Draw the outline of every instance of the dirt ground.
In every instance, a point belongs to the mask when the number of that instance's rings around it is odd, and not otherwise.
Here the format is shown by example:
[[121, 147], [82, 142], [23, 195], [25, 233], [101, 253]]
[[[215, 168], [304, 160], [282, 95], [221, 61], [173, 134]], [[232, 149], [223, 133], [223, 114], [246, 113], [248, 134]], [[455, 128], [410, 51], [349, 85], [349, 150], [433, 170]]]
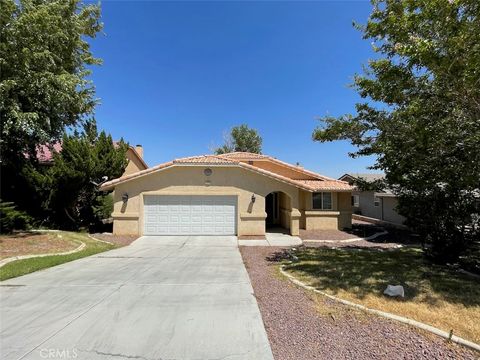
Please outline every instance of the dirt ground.
[[123, 246], [127, 246], [138, 238], [138, 236], [122, 235], [113, 235], [110, 233], [93, 233], [95, 234], [91, 234], [91, 236], [97, 239], [109, 242], [114, 244], [120, 247]]
[[41, 254], [65, 252], [76, 249], [80, 245], [79, 243], [62, 237], [62, 235], [55, 233], [43, 233], [25, 232], [9, 235], [4, 235], [0, 236], [0, 259], [18, 256], [36, 254]]

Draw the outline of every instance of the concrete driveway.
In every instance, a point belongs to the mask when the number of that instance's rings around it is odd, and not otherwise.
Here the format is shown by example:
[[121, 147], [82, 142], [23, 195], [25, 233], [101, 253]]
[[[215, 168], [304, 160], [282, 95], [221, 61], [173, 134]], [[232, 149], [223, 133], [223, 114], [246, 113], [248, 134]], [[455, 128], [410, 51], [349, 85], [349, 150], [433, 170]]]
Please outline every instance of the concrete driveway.
[[1, 359], [227, 359], [273, 359], [265, 330], [249, 278], [238, 250], [236, 237], [212, 237], [194, 236], [160, 237], [151, 236], [140, 238], [129, 246], [72, 262], [0, 283], [0, 299]]

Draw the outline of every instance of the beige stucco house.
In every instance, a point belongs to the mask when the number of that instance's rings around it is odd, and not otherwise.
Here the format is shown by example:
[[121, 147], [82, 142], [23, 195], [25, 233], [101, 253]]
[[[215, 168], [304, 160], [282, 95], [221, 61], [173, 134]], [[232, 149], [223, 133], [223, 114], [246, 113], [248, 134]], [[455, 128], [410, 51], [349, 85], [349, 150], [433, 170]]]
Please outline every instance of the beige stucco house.
[[329, 178], [268, 156], [250, 153], [235, 152], [230, 154], [197, 156], [178, 159], [115, 179], [104, 183], [100, 189], [107, 191], [114, 190], [113, 233], [118, 234], [143, 235], [264, 235], [267, 226], [281, 226], [293, 235], [299, 235], [299, 229], [340, 229], [350, 227], [352, 214], [351, 201], [352, 187], [346, 182]]
[[128, 162], [122, 177], [147, 169], [148, 169], [148, 165], [145, 162], [143, 158], [143, 148], [141, 145], [137, 145], [134, 147], [129, 145], [126, 155]]

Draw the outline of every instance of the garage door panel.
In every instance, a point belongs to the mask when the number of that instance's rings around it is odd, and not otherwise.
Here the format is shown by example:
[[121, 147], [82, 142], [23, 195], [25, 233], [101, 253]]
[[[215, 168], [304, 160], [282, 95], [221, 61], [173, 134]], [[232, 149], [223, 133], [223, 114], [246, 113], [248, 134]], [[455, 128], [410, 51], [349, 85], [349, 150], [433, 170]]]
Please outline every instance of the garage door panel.
[[145, 228], [145, 232], [148, 233], [152, 233], [156, 231], [156, 227], [154, 226], [150, 226], [148, 224]]
[[203, 230], [201, 225], [194, 225], [190, 227], [190, 228], [192, 232], [192, 233], [197, 234], [201, 234]]
[[201, 224], [202, 222], [202, 218], [201, 216], [195, 215], [196, 216], [191, 216], [190, 220], [192, 224]]
[[146, 222], [149, 223], [154, 223], [156, 221], [157, 217], [155, 214], [149, 214], [145, 216]]
[[167, 216], [155, 216], [153, 220], [154, 223], [158, 225], [156, 226], [163, 225], [168, 225], [169, 223], [169, 217]]
[[201, 215], [203, 212], [203, 208], [201, 206], [197, 205], [192, 205], [190, 209], [190, 210], [192, 214], [196, 214]]
[[180, 196], [148, 195], [144, 197], [144, 234], [149, 235], [233, 235], [236, 233], [236, 208], [237, 200], [235, 196]]

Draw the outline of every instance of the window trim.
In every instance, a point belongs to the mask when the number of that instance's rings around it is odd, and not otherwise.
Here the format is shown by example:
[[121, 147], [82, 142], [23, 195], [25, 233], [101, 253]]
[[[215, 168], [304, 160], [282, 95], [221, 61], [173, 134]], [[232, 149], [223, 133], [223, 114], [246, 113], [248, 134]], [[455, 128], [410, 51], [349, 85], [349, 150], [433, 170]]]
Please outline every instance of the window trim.
[[[313, 192], [312, 195], [312, 209], [315, 210], [333, 210], [333, 193], [331, 192]], [[324, 205], [324, 194], [330, 194], [330, 206], [329, 208], [325, 208]], [[314, 205], [314, 195], [315, 195], [318, 194], [320, 195], [320, 208], [316, 208]]]
[[376, 196], [374, 196], [374, 207], [379, 207], [380, 205], [380, 197]]

